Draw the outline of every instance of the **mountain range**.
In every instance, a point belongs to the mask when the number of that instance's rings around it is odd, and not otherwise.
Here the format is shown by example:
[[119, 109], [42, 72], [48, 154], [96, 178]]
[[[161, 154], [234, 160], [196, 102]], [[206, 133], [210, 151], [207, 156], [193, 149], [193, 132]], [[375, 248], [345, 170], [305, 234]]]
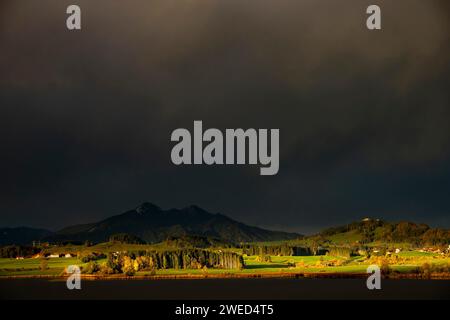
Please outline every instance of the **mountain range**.
[[70, 226], [56, 232], [52, 232], [47, 230], [27, 228], [8, 228], [0, 229], [0, 244], [31, 244], [32, 241], [37, 240], [53, 243], [72, 241], [88, 241], [96, 243], [108, 241], [112, 235], [120, 233], [127, 233], [138, 237], [148, 243], [155, 243], [163, 241], [167, 238], [190, 235], [205, 236], [236, 243], [241, 242], [288, 240], [302, 237], [299, 234], [268, 230], [244, 224], [219, 213], [214, 214], [194, 205], [185, 208], [164, 210], [150, 202], [145, 202], [136, 208], [94, 223]]
[[43, 239], [52, 235], [53, 234], [50, 230], [32, 228], [26, 227], [17, 227], [15, 228], [0, 228], [0, 245], [11, 244], [26, 244], [28, 245], [33, 243], [31, 242], [38, 240]]

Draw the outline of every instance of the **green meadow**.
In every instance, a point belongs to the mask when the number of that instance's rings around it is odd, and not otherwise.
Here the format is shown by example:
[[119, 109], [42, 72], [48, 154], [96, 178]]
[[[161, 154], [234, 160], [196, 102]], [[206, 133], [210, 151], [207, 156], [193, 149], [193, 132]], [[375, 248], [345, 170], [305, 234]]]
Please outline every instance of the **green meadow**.
[[[260, 256], [244, 256], [245, 267], [241, 269], [217, 269], [213, 268], [185, 269], [158, 269], [151, 272], [147, 271], [137, 271], [134, 276], [178, 276], [201, 275], [206, 276], [211, 275], [236, 276], [241, 275], [245, 276], [271, 274], [290, 274], [341, 273], [345, 274], [358, 273], [365, 273], [368, 265], [375, 263], [388, 263], [388, 267], [391, 272], [404, 273], [420, 272], [424, 265], [431, 265], [438, 266], [445, 272], [450, 265], [450, 258], [428, 252], [412, 251], [407, 251], [386, 259], [382, 257], [367, 259], [363, 256], [356, 256], [349, 258], [325, 255], [321, 256], [269, 256], [264, 259], [267, 261], [261, 261]], [[76, 258], [30, 258], [17, 260], [2, 258], [0, 262], [0, 277], [29, 276], [62, 276], [68, 265], [78, 265], [83, 269], [87, 264]], [[106, 259], [102, 259], [95, 262], [100, 265], [106, 263]]]

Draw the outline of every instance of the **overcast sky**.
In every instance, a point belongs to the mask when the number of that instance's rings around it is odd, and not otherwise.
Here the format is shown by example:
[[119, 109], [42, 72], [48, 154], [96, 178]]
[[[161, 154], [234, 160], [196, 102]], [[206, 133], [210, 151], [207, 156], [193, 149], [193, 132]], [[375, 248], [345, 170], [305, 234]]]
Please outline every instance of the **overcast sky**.
[[[56, 229], [72, 224], [92, 222], [130, 209], [147, 200], [165, 208], [198, 205], [212, 212], [220, 212], [245, 223], [270, 228], [309, 233], [330, 225], [342, 224], [370, 216], [394, 221], [407, 220], [445, 227], [450, 227], [450, 112], [449, 93], [450, 73], [449, 2], [428, 0], [376, 1], [382, 8], [382, 31], [370, 31], [365, 28], [366, 7], [374, 1], [294, 0], [239, 0], [77, 1], [82, 11], [82, 31], [70, 32], [65, 28], [66, 7], [75, 1], [23, 0], [0, 2], [0, 227], [23, 225]], [[259, 176], [259, 166], [174, 166], [170, 160], [170, 133], [177, 128], [184, 127], [192, 130], [193, 120], [202, 120], [204, 128], [280, 128], [280, 170], [276, 176]]]

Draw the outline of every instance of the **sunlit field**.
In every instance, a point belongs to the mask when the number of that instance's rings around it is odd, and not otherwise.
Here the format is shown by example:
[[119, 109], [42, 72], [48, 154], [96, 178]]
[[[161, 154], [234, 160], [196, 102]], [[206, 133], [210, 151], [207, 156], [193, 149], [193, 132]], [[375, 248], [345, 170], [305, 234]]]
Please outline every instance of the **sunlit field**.
[[[159, 269], [151, 271], [138, 271], [133, 276], [187, 276], [191, 275], [200, 276], [216, 275], [231, 276], [244, 276], [272, 274], [287, 274], [285, 275], [324, 273], [335, 273], [352, 274], [365, 273], [369, 264], [385, 264], [390, 272], [405, 273], [420, 273], [424, 265], [438, 267], [444, 272], [448, 271], [450, 261], [449, 257], [426, 252], [407, 251], [388, 258], [384, 257], [373, 257], [369, 259], [363, 256], [356, 256], [349, 258], [325, 255], [321, 256], [267, 256], [263, 262], [260, 256], [244, 256], [244, 269], [217, 269], [213, 268], [189, 269]], [[70, 265], [80, 266], [82, 270], [87, 264], [76, 258], [46, 258], [8, 259], [2, 258], [0, 262], [0, 277], [31, 276], [63, 276], [66, 268]], [[108, 259], [101, 259], [95, 262], [100, 265], [106, 263]]]

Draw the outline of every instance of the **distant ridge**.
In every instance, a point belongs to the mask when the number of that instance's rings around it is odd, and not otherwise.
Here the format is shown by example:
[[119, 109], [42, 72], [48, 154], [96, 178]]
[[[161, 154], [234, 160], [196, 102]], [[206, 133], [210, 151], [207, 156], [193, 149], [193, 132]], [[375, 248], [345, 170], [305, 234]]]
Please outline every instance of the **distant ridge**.
[[[53, 243], [76, 242], [83, 242], [87, 241], [96, 243], [108, 241], [112, 235], [123, 234], [133, 235], [149, 243], [155, 243], [165, 241], [176, 242], [183, 245], [195, 244], [200, 246], [236, 244], [240, 242], [276, 241], [303, 238], [301, 234], [267, 230], [247, 225], [239, 222], [219, 213], [213, 214], [197, 206], [193, 205], [180, 209], [172, 209], [164, 210], [152, 203], [146, 202], [136, 208], [94, 223], [82, 224], [65, 227], [57, 232], [52, 232], [48, 230], [25, 227], [9, 228], [0, 228], [0, 245], [18, 244], [23, 245], [31, 245], [33, 241], [47, 241]], [[450, 230], [443, 228], [432, 228], [425, 224], [418, 224], [406, 221], [392, 222], [371, 218], [365, 218], [345, 225], [328, 228], [305, 238], [317, 241], [327, 241], [336, 245], [365, 244], [376, 242], [389, 243], [403, 242], [418, 245], [450, 244]]]
[[15, 228], [0, 228], [0, 245], [12, 244], [27, 245], [31, 245], [33, 241], [42, 239], [49, 236], [53, 234], [50, 230], [40, 229], [25, 227], [17, 227]]
[[316, 235], [311, 236], [310, 238], [317, 238], [328, 239], [333, 242], [354, 243], [358, 243], [362, 244], [375, 242], [396, 243], [404, 242], [419, 245], [432, 245], [446, 243], [450, 243], [450, 230], [441, 228], [432, 228], [426, 224], [417, 224], [409, 221], [391, 222], [384, 221], [380, 219], [365, 218], [360, 221], [353, 222], [349, 224], [325, 229]]
[[272, 231], [247, 225], [239, 222], [219, 213], [213, 214], [197, 206], [193, 205], [180, 209], [172, 209], [164, 210], [152, 203], [146, 202], [136, 208], [98, 222], [67, 227], [55, 233], [44, 238], [44, 240], [52, 242], [75, 241], [91, 241], [96, 243], [107, 241], [111, 235], [119, 233], [126, 233], [134, 235], [149, 243], [159, 242], [171, 237], [177, 237], [189, 235], [203, 236], [215, 238], [225, 241], [237, 242], [269, 241], [295, 239], [302, 236], [298, 234], [278, 231]]

